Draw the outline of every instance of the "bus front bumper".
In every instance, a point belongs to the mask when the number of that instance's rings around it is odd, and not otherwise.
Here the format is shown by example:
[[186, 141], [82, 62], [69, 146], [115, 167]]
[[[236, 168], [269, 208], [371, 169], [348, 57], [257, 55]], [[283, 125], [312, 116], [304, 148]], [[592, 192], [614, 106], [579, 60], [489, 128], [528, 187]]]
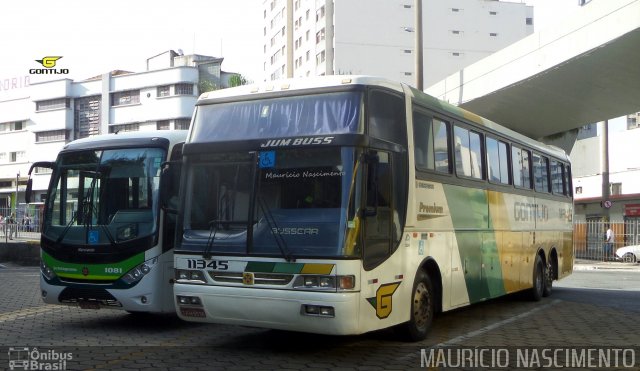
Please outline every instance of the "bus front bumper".
[[[346, 335], [363, 333], [358, 326], [359, 292], [320, 292], [289, 290], [279, 290], [256, 288], [213, 286], [182, 284], [175, 283], [174, 288], [174, 298], [176, 302], [177, 313], [180, 318], [188, 321], [227, 324], [334, 335]], [[183, 297], [187, 301], [194, 297], [199, 298], [199, 304], [181, 304], [177, 297]]]

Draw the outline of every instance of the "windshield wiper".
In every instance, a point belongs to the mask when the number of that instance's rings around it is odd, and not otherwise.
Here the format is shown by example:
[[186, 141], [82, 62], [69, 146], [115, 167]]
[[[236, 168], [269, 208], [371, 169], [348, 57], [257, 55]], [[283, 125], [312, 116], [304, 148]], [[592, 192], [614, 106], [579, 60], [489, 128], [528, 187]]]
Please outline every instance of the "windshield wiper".
[[269, 207], [261, 196], [258, 196], [258, 203], [263, 213], [280, 251], [282, 255], [287, 262], [294, 262], [297, 260], [292, 256], [284, 238], [280, 233], [275, 220], [273, 216]]
[[218, 229], [217, 225], [219, 221], [214, 219], [209, 222], [210, 227], [209, 230], [209, 236], [207, 240], [207, 244], [203, 253], [203, 259], [211, 259], [211, 256], [212, 257], [210, 252], [213, 246], [215, 239], [216, 234]]

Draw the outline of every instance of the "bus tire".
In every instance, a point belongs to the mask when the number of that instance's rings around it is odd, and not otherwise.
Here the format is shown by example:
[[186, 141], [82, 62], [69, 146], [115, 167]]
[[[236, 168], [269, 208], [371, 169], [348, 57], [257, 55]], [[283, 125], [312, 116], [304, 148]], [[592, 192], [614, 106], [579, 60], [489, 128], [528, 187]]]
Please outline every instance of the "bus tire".
[[543, 295], [544, 287], [545, 276], [545, 271], [543, 262], [539, 255], [536, 255], [533, 272], [533, 286], [530, 291], [531, 300], [536, 301], [540, 301]]
[[435, 292], [430, 276], [420, 269], [417, 273], [413, 286], [411, 297], [410, 310], [410, 320], [400, 326], [402, 336], [407, 340], [415, 342], [425, 339], [431, 327], [435, 313], [436, 299]]
[[554, 274], [554, 264], [550, 261], [549, 261], [546, 267], [544, 274], [544, 286], [542, 296], [544, 297], [548, 297], [551, 295], [553, 286]]

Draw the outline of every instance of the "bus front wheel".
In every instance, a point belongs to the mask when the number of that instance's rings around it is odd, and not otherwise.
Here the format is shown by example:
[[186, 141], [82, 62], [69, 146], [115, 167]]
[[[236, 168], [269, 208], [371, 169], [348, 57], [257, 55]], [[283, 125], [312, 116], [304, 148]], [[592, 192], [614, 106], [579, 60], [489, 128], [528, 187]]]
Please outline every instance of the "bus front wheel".
[[419, 341], [425, 339], [432, 323], [435, 310], [436, 298], [435, 293], [431, 279], [422, 269], [417, 273], [414, 284], [411, 297], [410, 314], [410, 320], [402, 325], [401, 329], [404, 337], [410, 341]]

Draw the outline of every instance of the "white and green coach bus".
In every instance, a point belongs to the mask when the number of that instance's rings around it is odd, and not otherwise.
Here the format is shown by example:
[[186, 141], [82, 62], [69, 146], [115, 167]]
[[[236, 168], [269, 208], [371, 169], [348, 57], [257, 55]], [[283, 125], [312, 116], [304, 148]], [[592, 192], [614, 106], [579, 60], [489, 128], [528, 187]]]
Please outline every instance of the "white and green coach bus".
[[536, 301], [551, 293], [552, 281], [572, 273], [572, 202], [569, 158], [562, 150], [539, 143], [492, 122], [438, 100], [408, 86], [371, 77], [333, 76], [313, 79], [286, 80], [204, 93], [199, 99], [185, 148], [175, 257], [176, 281], [174, 288], [178, 316], [189, 321], [223, 323], [326, 334], [358, 334], [397, 325], [412, 341], [425, 338], [435, 314], [526, 289]]
[[[48, 169], [52, 171], [46, 198], [41, 237], [41, 286], [42, 298], [46, 303], [74, 305], [89, 309], [110, 308], [121, 309], [134, 313], [158, 313], [175, 311], [171, 282], [173, 277], [173, 248], [177, 210], [172, 211], [162, 207], [161, 194], [168, 200], [172, 192], [177, 200], [180, 174], [162, 173], [163, 164], [169, 161], [181, 161], [183, 145], [187, 131], [159, 131], [102, 135], [76, 140], [66, 145], [60, 152], [55, 162], [36, 162], [29, 171]], [[30, 180], [27, 189], [28, 203], [32, 193]]]

